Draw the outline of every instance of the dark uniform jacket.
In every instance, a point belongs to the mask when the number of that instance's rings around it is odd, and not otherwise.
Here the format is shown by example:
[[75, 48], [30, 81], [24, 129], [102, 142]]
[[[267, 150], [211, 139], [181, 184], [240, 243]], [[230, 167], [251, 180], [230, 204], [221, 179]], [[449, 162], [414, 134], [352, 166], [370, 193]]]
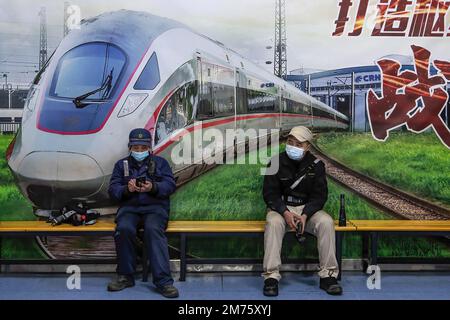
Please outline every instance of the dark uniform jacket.
[[[327, 200], [328, 195], [328, 191], [324, 165], [322, 161], [315, 164], [307, 173], [303, 180], [292, 191], [290, 187], [300, 176], [304, 174], [304, 169], [313, 164], [316, 157], [309, 152], [306, 152], [305, 156], [299, 161], [290, 160], [285, 151], [279, 155], [279, 171], [274, 175], [265, 175], [263, 189], [263, 194], [264, 200], [268, 207], [282, 215], [287, 210], [286, 197], [290, 195], [302, 201], [300, 205], [304, 204], [303, 214], [310, 218], [313, 214], [322, 209]], [[285, 201], [281, 198], [285, 195]]]
[[[132, 156], [119, 160], [115, 165], [111, 178], [109, 188], [109, 194], [112, 199], [119, 203], [121, 207], [128, 206], [136, 206], [159, 205], [163, 207], [168, 213], [170, 208], [170, 202], [169, 198], [176, 188], [175, 180], [171, 169], [167, 161], [163, 158], [150, 154], [151, 155], [141, 162], [136, 161]], [[151, 181], [153, 185], [152, 190], [146, 193], [133, 192], [129, 192], [128, 187], [129, 180], [138, 178], [138, 177], [145, 175], [147, 181]], [[128, 160], [129, 176], [125, 178], [124, 165], [124, 160]], [[149, 169], [152, 165], [150, 160], [154, 160], [154, 173], [150, 176]]]

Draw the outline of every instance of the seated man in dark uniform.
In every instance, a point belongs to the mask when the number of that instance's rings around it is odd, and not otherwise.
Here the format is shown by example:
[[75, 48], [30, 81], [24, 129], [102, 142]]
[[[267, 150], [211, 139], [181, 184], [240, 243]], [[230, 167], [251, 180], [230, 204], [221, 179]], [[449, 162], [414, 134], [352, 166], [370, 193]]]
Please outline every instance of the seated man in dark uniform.
[[129, 148], [131, 152], [128, 157], [118, 161], [115, 165], [113, 173], [110, 181], [109, 192], [111, 198], [119, 202], [120, 207], [117, 213], [116, 220], [117, 225], [114, 236], [118, 261], [117, 272], [119, 277], [108, 284], [108, 291], [118, 291], [134, 286], [134, 276], [136, 264], [136, 252], [135, 243], [138, 224], [143, 222], [144, 230], [144, 240], [148, 253], [154, 285], [161, 294], [168, 298], [178, 297], [178, 291], [173, 285], [170, 268], [167, 238], [165, 234], [169, 218], [170, 203], [169, 198], [176, 188], [175, 182], [171, 168], [165, 159], [151, 154], [151, 133], [145, 129], [134, 129], [129, 136]]
[[328, 194], [325, 167], [323, 163], [314, 157], [309, 151], [312, 134], [308, 128], [300, 126], [291, 130], [286, 143], [286, 151], [279, 155], [279, 170], [275, 175], [265, 175], [263, 190], [263, 196], [268, 208], [264, 240], [264, 246], [265, 250], [263, 266], [264, 270], [264, 295], [269, 296], [278, 296], [278, 283], [281, 278], [279, 270], [281, 265], [281, 251], [283, 238], [288, 228], [295, 229], [300, 228], [300, 233], [306, 230], [317, 237], [320, 267], [319, 273], [320, 281], [320, 288], [324, 290], [329, 294], [338, 295], [342, 294], [342, 289], [336, 280], [339, 272], [335, 252], [335, 236], [334, 221], [327, 212], [323, 211], [323, 207], [327, 200]]

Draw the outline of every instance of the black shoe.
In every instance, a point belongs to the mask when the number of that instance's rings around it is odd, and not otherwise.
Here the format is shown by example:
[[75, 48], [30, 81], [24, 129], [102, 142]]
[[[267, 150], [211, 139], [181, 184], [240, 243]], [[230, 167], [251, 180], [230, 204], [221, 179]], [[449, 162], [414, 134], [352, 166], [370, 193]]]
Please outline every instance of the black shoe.
[[342, 288], [338, 283], [336, 278], [332, 277], [328, 277], [326, 278], [321, 278], [320, 281], [320, 288], [326, 291], [328, 294], [333, 295], [341, 295], [343, 292]]
[[119, 276], [108, 284], [107, 290], [112, 292], [119, 291], [129, 287], [133, 287], [135, 284], [134, 280], [132, 276], [121, 275], [117, 275]]
[[157, 291], [167, 298], [177, 298], [179, 295], [177, 288], [172, 285], [167, 285], [161, 288], [157, 288]]
[[266, 296], [278, 296], [278, 282], [276, 279], [272, 278], [269, 278], [264, 281], [264, 283], [263, 294]]

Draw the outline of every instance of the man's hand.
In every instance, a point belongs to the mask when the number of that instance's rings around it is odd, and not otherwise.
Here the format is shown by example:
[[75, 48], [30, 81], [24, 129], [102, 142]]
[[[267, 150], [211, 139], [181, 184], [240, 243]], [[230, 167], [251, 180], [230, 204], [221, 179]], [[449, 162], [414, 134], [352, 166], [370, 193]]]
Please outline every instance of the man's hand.
[[302, 227], [301, 234], [303, 234], [304, 233], [307, 217], [305, 214], [301, 214], [303, 215], [298, 216], [300, 215], [295, 215], [294, 220], [295, 218], [297, 224], [298, 220], [300, 222]]
[[134, 192], [138, 191], [138, 187], [136, 185], [136, 179], [133, 179], [129, 180], [128, 184], [128, 188], [129, 192]]
[[147, 181], [143, 184], [142, 184], [141, 188], [138, 189], [138, 192], [143, 192], [141, 193], [150, 192], [152, 190], [153, 186], [151, 181]]
[[286, 210], [283, 215], [287, 224], [292, 228], [290, 229], [296, 229], [296, 226], [295, 217], [294, 213], [293, 213], [288, 210]]

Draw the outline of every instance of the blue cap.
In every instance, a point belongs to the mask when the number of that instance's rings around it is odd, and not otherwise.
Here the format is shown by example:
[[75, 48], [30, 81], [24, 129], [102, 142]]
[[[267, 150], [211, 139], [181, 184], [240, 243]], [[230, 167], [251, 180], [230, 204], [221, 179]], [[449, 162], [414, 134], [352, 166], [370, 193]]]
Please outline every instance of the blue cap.
[[145, 145], [151, 147], [151, 133], [146, 129], [142, 128], [138, 128], [132, 130], [129, 135], [129, 142], [128, 146], [130, 147], [134, 145]]

